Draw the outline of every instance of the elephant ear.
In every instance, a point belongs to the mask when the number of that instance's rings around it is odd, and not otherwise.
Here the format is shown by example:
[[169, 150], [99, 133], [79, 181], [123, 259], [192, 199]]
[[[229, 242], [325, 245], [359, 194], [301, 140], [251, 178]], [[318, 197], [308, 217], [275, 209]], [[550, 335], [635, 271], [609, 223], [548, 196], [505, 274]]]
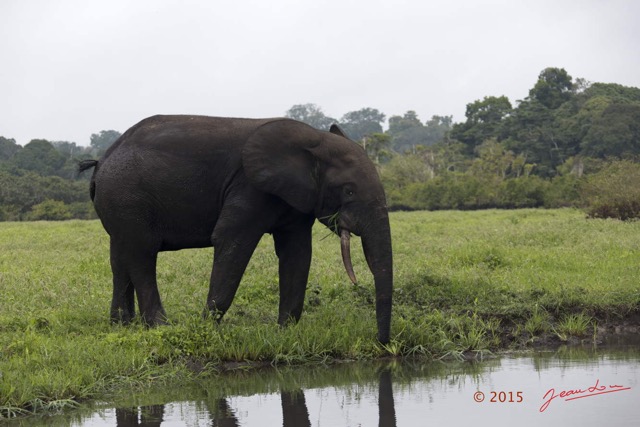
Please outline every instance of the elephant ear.
[[334, 134], [345, 138], [350, 139], [341, 127], [336, 124], [332, 124], [330, 128], [330, 132]]
[[312, 153], [313, 149], [319, 146], [322, 140], [321, 133], [306, 124], [291, 120], [284, 119], [270, 122], [259, 127], [248, 139], [243, 150], [242, 156], [245, 173], [250, 183], [260, 190], [277, 196], [301, 212], [308, 213], [312, 212], [317, 203], [319, 188], [319, 162]]

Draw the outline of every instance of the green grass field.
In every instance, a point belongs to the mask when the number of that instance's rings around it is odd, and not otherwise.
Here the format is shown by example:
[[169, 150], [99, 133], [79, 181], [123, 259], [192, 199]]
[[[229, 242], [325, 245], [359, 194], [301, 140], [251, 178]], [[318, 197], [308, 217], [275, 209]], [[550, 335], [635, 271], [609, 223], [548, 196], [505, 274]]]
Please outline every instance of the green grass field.
[[371, 359], [386, 356], [458, 357], [488, 350], [499, 350], [559, 341], [594, 338], [602, 326], [637, 319], [640, 312], [640, 222], [589, 220], [578, 210], [534, 210], [502, 211], [491, 210], [470, 212], [451, 211], [398, 213], [391, 214], [395, 270], [394, 311], [391, 343], [384, 347], [376, 342], [373, 283], [357, 239], [352, 242], [353, 263], [361, 285], [351, 285], [340, 260], [339, 239], [319, 224], [314, 231], [314, 256], [303, 317], [299, 324], [284, 329], [277, 327], [277, 261], [270, 236], [265, 236], [251, 262], [232, 306], [220, 326], [202, 318], [213, 254], [212, 248], [160, 254], [157, 281], [171, 325], [150, 329], [137, 325], [125, 327], [110, 324], [108, 312], [112, 290], [107, 236], [98, 221], [0, 223], [0, 418], [53, 410], [91, 399], [108, 399], [123, 391], [171, 381], [187, 381], [195, 375], [215, 375], [218, 368], [263, 364], [327, 363], [337, 359]]

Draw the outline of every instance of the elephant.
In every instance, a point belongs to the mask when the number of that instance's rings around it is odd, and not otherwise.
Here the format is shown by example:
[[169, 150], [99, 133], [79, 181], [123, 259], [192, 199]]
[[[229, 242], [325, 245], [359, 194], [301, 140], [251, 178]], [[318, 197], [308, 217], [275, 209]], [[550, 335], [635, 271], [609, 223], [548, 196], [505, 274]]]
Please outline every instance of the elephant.
[[392, 306], [393, 274], [391, 233], [384, 191], [375, 166], [361, 146], [349, 139], [336, 124], [325, 132], [289, 118], [253, 119], [183, 115], [157, 115], [145, 119], [129, 129], [97, 160], [84, 160], [77, 165], [80, 172], [94, 168], [90, 183], [90, 196], [97, 214], [110, 238], [110, 262], [113, 275], [112, 322], [129, 323], [135, 316], [134, 292], [143, 322], [150, 326], [165, 323], [166, 317], [156, 283], [156, 261], [159, 252], [189, 248], [214, 247], [214, 259], [205, 311], [219, 321], [229, 308], [254, 249], [265, 233], [272, 234], [279, 263], [279, 325], [298, 321], [302, 313], [312, 254], [312, 226], [316, 219], [340, 237], [343, 262], [349, 278], [356, 283], [350, 255], [350, 235], [360, 236], [365, 257], [375, 282], [376, 318], [379, 343], [389, 343]]

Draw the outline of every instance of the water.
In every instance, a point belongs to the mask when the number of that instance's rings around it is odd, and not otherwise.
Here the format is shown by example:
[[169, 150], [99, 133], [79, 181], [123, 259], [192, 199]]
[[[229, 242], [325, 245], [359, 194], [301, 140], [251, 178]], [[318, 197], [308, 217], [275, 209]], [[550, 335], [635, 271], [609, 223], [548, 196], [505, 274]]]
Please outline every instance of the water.
[[112, 426], [126, 427], [133, 426], [388, 426], [464, 425], [519, 426], [559, 425], [592, 426], [640, 426], [640, 347], [636, 335], [633, 342], [625, 340], [623, 345], [610, 345], [605, 348], [567, 347], [552, 351], [503, 356], [475, 362], [454, 362], [392, 361], [373, 363], [346, 363], [331, 367], [267, 369], [256, 372], [234, 372], [212, 380], [202, 381], [185, 388], [174, 388], [136, 397], [116, 409], [99, 405], [92, 413], [78, 412], [65, 416], [24, 420], [24, 425], [57, 425], [85, 427]]

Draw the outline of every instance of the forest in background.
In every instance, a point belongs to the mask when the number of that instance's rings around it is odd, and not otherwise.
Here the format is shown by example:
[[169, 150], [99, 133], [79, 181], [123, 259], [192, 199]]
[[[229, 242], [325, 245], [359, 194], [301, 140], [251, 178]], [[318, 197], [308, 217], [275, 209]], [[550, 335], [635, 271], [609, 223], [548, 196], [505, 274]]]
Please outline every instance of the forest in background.
[[[576, 206], [586, 208], [591, 216], [627, 219], [640, 217], [640, 89], [612, 83], [591, 83], [581, 79], [573, 79], [563, 68], [547, 68], [542, 71], [525, 99], [512, 102], [505, 96], [488, 96], [467, 104], [464, 122], [453, 123], [452, 116], [435, 115], [423, 122], [414, 111], [388, 117], [388, 128], [383, 129], [388, 116], [374, 108], [367, 107], [347, 113], [338, 119], [326, 115], [320, 106], [313, 104], [293, 105], [284, 115], [323, 130], [337, 122], [353, 140], [360, 144], [378, 167], [386, 192], [390, 209], [466, 209]], [[21, 147], [14, 140], [0, 136], [0, 221], [82, 219], [96, 218], [88, 196], [88, 175], [77, 177], [75, 171], [77, 160], [99, 157], [120, 135], [118, 131], [104, 130], [92, 135], [90, 147], [82, 147], [73, 142], [36, 139]]]

